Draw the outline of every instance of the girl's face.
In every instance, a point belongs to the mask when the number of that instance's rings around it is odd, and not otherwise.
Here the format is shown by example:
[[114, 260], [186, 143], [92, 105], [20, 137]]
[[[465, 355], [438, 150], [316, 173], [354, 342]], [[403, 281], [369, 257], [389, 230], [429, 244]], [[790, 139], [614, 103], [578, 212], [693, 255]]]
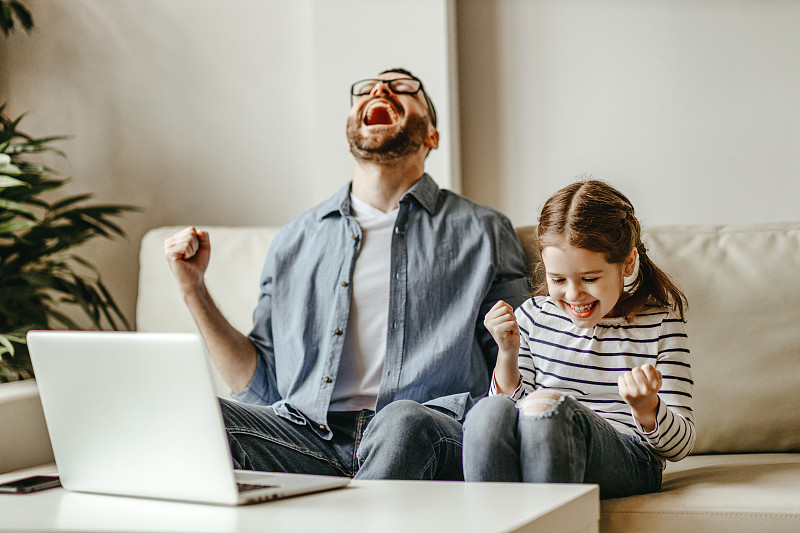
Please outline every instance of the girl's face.
[[614, 264], [607, 262], [603, 254], [572, 246], [568, 244], [557, 246], [548, 246], [542, 249], [541, 255], [545, 268], [549, 294], [554, 301], [578, 328], [592, 328], [604, 317], [611, 316], [623, 290], [625, 276], [629, 276], [633, 273], [637, 254], [635, 248], [622, 264]]

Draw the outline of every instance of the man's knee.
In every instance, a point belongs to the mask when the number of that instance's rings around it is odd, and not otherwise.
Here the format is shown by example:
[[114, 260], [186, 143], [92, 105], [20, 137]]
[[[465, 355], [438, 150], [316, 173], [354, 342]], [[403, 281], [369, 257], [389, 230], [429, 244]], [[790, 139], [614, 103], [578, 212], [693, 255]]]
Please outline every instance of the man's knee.
[[396, 400], [398, 401], [391, 402], [378, 413], [376, 414], [375, 418], [378, 419], [382, 417], [403, 418], [417, 418], [425, 415], [429, 408], [413, 400]]
[[408, 400], [398, 400], [388, 405], [378, 412], [365, 431], [356, 455], [362, 468], [357, 476], [364, 479], [464, 479], [461, 467], [461, 424], [451, 417], [416, 402]]
[[365, 452], [384, 446], [389, 446], [395, 450], [416, 449], [426, 445], [435, 445], [443, 440], [457, 440], [460, 446], [462, 429], [460, 423], [453, 418], [424, 405], [410, 400], [398, 400], [388, 405], [376, 414], [364, 433], [360, 449]]
[[365, 440], [370, 436], [384, 438], [389, 438], [393, 440], [402, 440], [404, 436], [414, 435], [426, 426], [426, 422], [434, 411], [416, 402], [409, 400], [399, 400], [389, 404], [376, 414], [364, 433]]

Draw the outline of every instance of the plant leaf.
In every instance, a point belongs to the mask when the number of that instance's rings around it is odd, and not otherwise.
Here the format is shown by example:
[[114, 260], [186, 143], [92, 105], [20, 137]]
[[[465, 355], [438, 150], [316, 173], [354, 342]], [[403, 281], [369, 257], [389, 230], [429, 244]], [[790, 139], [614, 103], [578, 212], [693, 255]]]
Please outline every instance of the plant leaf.
[[30, 31], [34, 26], [33, 20], [31, 14], [24, 5], [15, 0], [10, 1], [10, 6], [14, 13], [21, 24], [26, 31]]
[[3, 31], [6, 36], [14, 29], [14, 22], [11, 16], [11, 11], [9, 7], [4, 3], [0, 3], [0, 27]]
[[12, 356], [14, 355], [15, 351], [13, 344], [10, 338], [4, 335], [0, 334], [0, 346], [3, 346], [0, 349], [0, 356], [1, 356], [7, 353]]
[[0, 209], [4, 209], [20, 213], [24, 213], [33, 216], [33, 214], [23, 205], [17, 202], [0, 198]]
[[0, 222], [0, 235], [7, 233], [14, 233], [19, 231], [23, 231], [31, 228], [37, 225], [36, 221], [27, 220], [13, 220], [8, 222]]
[[[0, 354], [9, 352], [9, 344], [17, 351], [14, 360], [0, 361], [0, 382], [7, 376], [31, 374], [23, 337], [29, 329], [56, 326], [78, 329], [83, 327], [73, 315], [72, 305], [98, 329], [108, 323], [115, 329], [127, 321], [100, 277], [98, 269], [85, 259], [68, 251], [95, 237], [125, 236], [115, 219], [128, 211], [139, 211], [137, 207], [111, 204], [90, 204], [91, 194], [57, 195], [52, 193], [70, 181], [46, 166], [23, 159], [28, 154], [44, 153], [65, 155], [51, 144], [71, 137], [65, 136], [34, 138], [18, 129], [24, 114], [12, 119], [4, 114], [5, 105], [0, 103], [0, 149], [3, 167], [0, 171], [0, 313], [0, 334], [5, 340], [0, 346]], [[0, 0], [0, 6], [8, 6], [11, 0]]]
[[0, 189], [18, 187], [26, 187], [30, 188], [30, 184], [24, 181], [4, 175], [0, 175]]

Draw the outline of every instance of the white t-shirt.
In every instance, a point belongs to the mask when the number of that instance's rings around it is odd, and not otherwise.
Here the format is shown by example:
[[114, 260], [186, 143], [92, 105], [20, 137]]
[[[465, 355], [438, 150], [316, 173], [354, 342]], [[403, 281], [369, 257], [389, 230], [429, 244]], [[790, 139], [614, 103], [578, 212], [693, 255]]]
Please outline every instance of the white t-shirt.
[[391, 245], [393, 228], [398, 214], [398, 209], [386, 213], [359, 200], [351, 194], [351, 212], [362, 230], [361, 246], [355, 266], [351, 288], [351, 304], [341, 361], [333, 391], [329, 409], [333, 411], [356, 411], [364, 409], [375, 410], [386, 349], [389, 296]]

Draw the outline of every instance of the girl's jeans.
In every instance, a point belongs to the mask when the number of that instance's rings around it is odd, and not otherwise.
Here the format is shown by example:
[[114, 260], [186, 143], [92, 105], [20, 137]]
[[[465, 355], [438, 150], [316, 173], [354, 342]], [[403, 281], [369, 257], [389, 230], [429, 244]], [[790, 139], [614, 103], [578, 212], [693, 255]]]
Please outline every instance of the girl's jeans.
[[507, 396], [499, 395], [482, 399], [468, 414], [464, 426], [463, 458], [465, 481], [493, 481], [554, 483], [590, 483], [599, 485], [601, 498], [612, 498], [660, 491], [662, 468], [660, 461], [643, 443], [639, 436], [620, 433], [601, 417], [570, 396], [562, 396], [543, 411], [527, 413]]

